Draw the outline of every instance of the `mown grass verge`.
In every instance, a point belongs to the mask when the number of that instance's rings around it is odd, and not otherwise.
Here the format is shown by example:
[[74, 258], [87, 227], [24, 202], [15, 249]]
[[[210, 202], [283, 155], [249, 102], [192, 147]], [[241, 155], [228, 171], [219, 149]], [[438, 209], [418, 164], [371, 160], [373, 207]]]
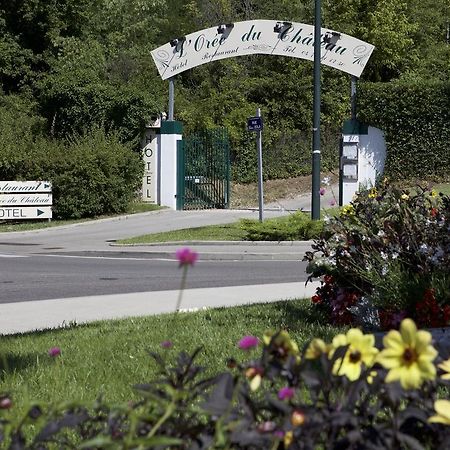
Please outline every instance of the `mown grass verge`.
[[[230, 357], [242, 360], [249, 356], [235, 346], [244, 335], [252, 334], [261, 337], [265, 330], [287, 329], [300, 347], [313, 337], [321, 337], [329, 341], [340, 329], [323, 324], [311, 311], [309, 300], [295, 300], [237, 307], [202, 310], [196, 312], [162, 315], [103, 322], [63, 329], [0, 337], [1, 370], [0, 391], [10, 393], [16, 406], [10, 413], [18, 414], [31, 401], [56, 402], [75, 399], [89, 403], [102, 394], [105, 400], [114, 403], [134, 399], [132, 385], [154, 379], [156, 375], [154, 361], [148, 356], [147, 351], [169, 352], [173, 356], [183, 350], [190, 352], [199, 346], [203, 347], [199, 362], [207, 366], [209, 373], [223, 371], [226, 366], [226, 359]], [[55, 346], [61, 347], [61, 356], [52, 359], [47, 353], [50, 348]], [[174, 342], [172, 349], [162, 349], [160, 343], [167, 340]]]
[[227, 224], [206, 226], [186, 229], [174, 230], [172, 231], [148, 234], [127, 239], [117, 241], [117, 243], [124, 244], [137, 244], [148, 243], [169, 242], [192, 241], [240, 241], [245, 239], [246, 232], [240, 227], [239, 223], [233, 223]]
[[307, 213], [297, 212], [286, 216], [279, 217], [264, 220], [262, 223], [257, 220], [251, 219], [243, 219], [236, 223], [206, 226], [144, 235], [118, 241], [119, 244], [142, 244], [164, 242], [195, 241], [278, 241], [308, 240], [318, 237], [323, 225], [323, 221], [312, 221]]

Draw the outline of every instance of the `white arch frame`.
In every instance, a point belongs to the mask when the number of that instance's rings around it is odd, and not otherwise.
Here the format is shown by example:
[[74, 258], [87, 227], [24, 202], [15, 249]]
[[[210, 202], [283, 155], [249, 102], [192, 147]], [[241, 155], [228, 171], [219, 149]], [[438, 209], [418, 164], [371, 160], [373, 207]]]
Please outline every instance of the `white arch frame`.
[[[314, 61], [314, 26], [301, 23], [276, 21], [272, 20], [254, 20], [221, 25], [192, 33], [181, 38], [175, 39], [153, 50], [151, 54], [160, 75], [163, 80], [171, 78], [180, 73], [206, 63], [232, 57], [256, 54], [279, 55]], [[325, 28], [321, 28], [321, 63], [337, 69], [356, 77], [360, 76], [374, 49], [374, 46], [351, 36]]]

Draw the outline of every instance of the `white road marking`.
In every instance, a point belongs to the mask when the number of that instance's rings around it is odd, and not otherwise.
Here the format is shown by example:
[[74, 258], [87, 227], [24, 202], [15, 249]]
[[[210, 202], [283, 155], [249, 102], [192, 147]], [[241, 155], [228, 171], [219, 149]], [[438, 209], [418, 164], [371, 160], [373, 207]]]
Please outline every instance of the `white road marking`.
[[175, 261], [177, 260], [166, 258], [168, 259], [160, 258], [147, 258], [125, 257], [120, 257], [98, 256], [92, 256], [70, 255], [65, 255], [45, 254], [34, 254], [33, 256], [45, 257], [66, 258], [92, 259], [113, 260], [128, 260], [147, 261], [151, 260], [170, 261]]
[[0, 254], [0, 258], [23, 258], [30, 257], [27, 255], [21, 255], [5, 254]]

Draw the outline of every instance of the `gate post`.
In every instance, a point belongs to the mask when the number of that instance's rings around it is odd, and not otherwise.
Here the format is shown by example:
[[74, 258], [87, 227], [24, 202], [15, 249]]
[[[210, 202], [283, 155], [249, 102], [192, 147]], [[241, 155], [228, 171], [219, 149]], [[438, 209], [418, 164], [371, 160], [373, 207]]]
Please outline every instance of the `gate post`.
[[159, 137], [160, 143], [159, 147], [160, 151], [159, 168], [158, 181], [159, 179], [159, 205], [166, 206], [172, 209], [177, 209], [177, 148], [178, 142], [182, 140], [182, 123], [178, 121], [162, 121]]
[[185, 201], [185, 164], [184, 141], [180, 139], [177, 143], [177, 182], [176, 205], [176, 210], [183, 210]]

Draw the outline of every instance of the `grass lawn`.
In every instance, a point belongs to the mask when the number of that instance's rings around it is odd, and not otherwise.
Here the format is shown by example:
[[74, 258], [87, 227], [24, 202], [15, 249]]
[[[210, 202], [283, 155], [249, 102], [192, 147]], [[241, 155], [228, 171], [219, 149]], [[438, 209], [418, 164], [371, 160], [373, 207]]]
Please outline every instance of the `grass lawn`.
[[446, 183], [442, 184], [438, 184], [433, 187], [436, 191], [440, 192], [446, 195], [450, 195], [450, 183]]
[[[226, 308], [202, 310], [190, 313], [170, 314], [114, 321], [107, 321], [64, 329], [0, 337], [1, 371], [0, 392], [10, 392], [16, 405], [10, 412], [16, 414], [30, 401], [48, 402], [78, 399], [85, 402], [91, 402], [101, 393], [108, 402], [115, 403], [133, 399], [132, 385], [154, 379], [156, 366], [146, 351], [157, 351], [171, 358], [181, 350], [192, 351], [199, 346], [203, 347], [199, 361], [209, 367], [209, 374], [225, 369], [225, 360], [233, 355], [238, 361], [249, 356], [235, 346], [242, 336], [250, 334], [261, 337], [265, 330], [287, 329], [300, 347], [310, 339], [317, 336], [329, 341], [340, 329], [322, 324], [312, 315], [309, 299]], [[53, 359], [47, 355], [48, 349], [55, 346], [61, 347], [62, 355]], [[160, 342], [170, 339], [174, 345], [172, 349], [161, 349]]]
[[230, 223], [232, 224], [213, 225], [194, 228], [184, 229], [158, 233], [144, 235], [118, 241], [117, 242], [123, 244], [156, 243], [161, 242], [194, 241], [205, 241], [209, 240], [224, 241], [239, 241], [244, 240], [246, 233], [241, 227], [239, 223]]

